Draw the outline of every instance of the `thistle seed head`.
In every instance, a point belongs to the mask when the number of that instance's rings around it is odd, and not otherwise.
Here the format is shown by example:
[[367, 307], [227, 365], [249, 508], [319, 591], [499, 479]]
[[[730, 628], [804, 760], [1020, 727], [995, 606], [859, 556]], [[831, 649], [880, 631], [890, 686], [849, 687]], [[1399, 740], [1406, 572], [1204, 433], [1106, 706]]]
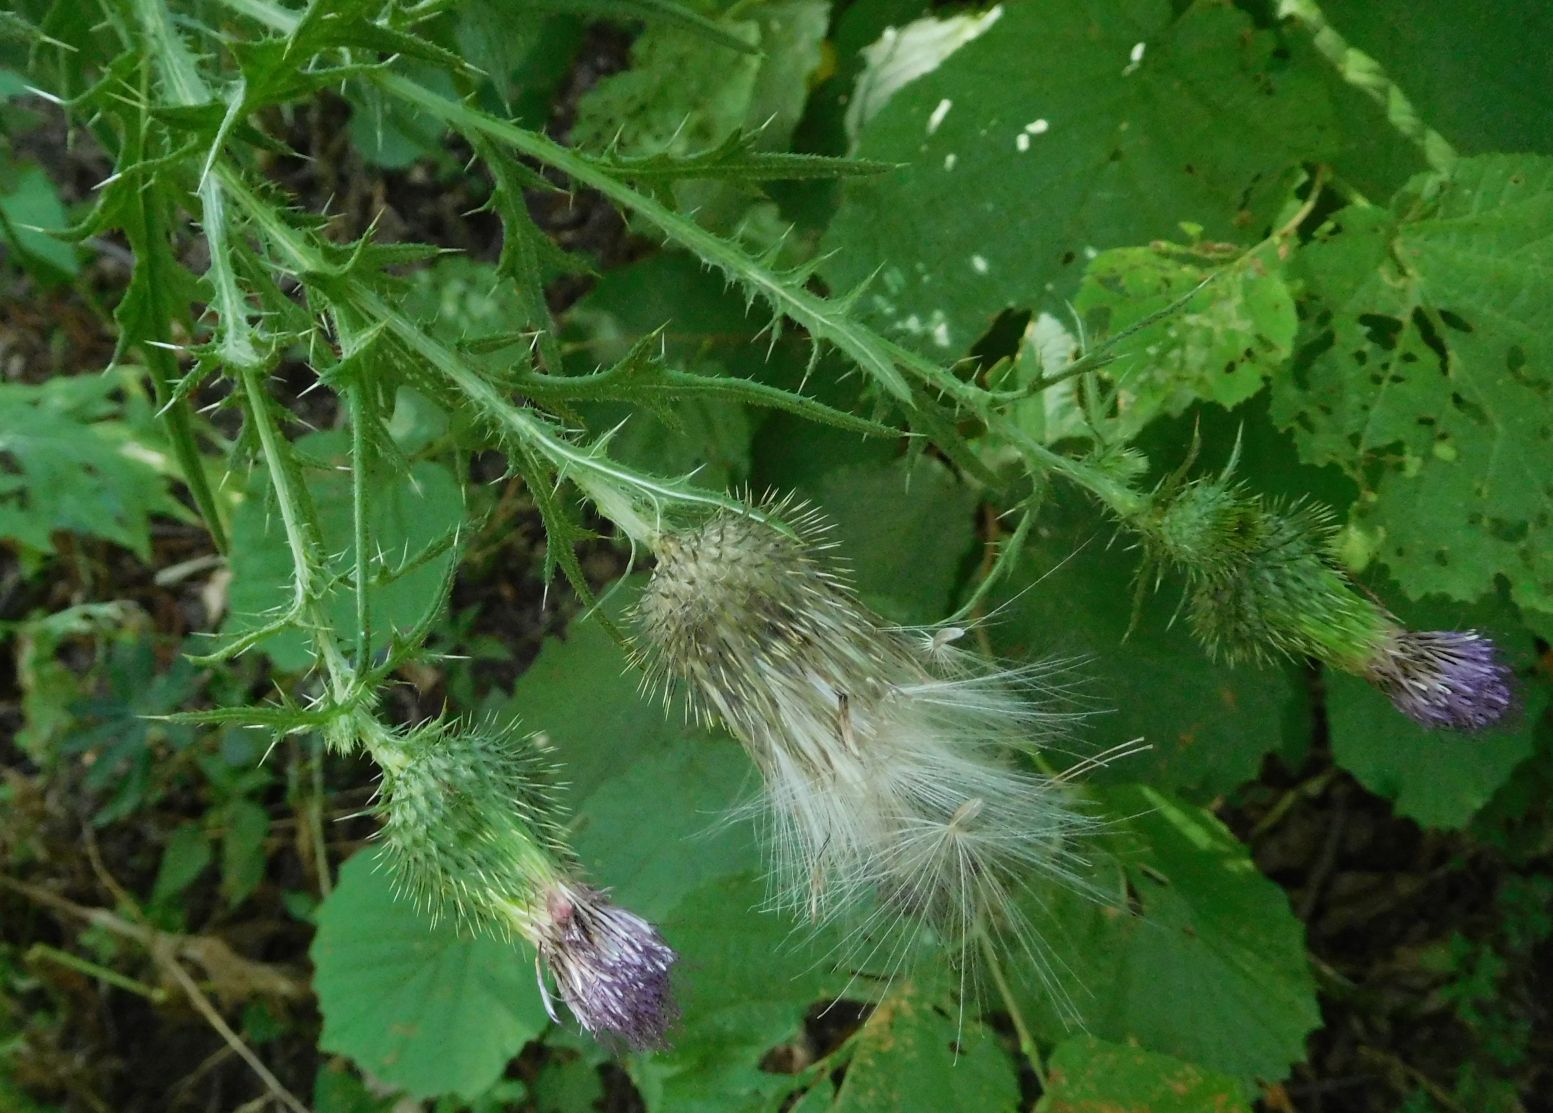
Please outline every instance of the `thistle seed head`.
[[[649, 922], [609, 902], [605, 893], [574, 882], [559, 882], [548, 888], [543, 897], [543, 915], [538, 919], [535, 941], [541, 961], [554, 978], [560, 997], [585, 1029], [599, 1035], [616, 1037], [636, 1051], [665, 1047], [667, 1030], [679, 1016], [671, 996], [670, 969], [678, 957]], [[541, 975], [540, 984], [547, 1010], [556, 1019], [548, 989]]]
[[[695, 529], [662, 538], [655, 572], [637, 607], [639, 654], [650, 675], [665, 683], [684, 681], [693, 705], [707, 719], [719, 719], [741, 740], [762, 772], [772, 831], [772, 854], [787, 902], [819, 919], [853, 906], [868, 893], [881, 899], [880, 915], [965, 937], [977, 929], [1009, 927], [1012, 892], [1037, 875], [1078, 885], [1082, 864], [1072, 849], [1073, 837], [1092, 827], [1059, 779], [1016, 770], [1007, 762], [1009, 748], [1033, 749], [1057, 735], [1073, 716], [1050, 708], [1064, 686], [1053, 668], [998, 669], [953, 645], [959, 628], [905, 629], [888, 625], [864, 606], [826, 556], [823, 524], [813, 515], [776, 505], [757, 517], [724, 512]], [[774, 516], [786, 516], [791, 534], [770, 523]]]
[[1422, 727], [1474, 731], [1493, 726], [1505, 719], [1513, 704], [1512, 674], [1492, 641], [1476, 631], [1455, 632], [1445, 631], [1416, 632], [1395, 630], [1365, 669], [1366, 678], [1387, 695], [1397, 709]]

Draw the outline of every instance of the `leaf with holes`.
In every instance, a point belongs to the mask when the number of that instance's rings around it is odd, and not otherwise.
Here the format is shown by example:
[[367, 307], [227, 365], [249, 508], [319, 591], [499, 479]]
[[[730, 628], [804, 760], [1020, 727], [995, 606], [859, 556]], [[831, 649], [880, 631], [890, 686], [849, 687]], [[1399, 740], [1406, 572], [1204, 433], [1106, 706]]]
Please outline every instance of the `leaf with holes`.
[[[1217, 270], [1208, 256], [1161, 242], [1147, 248], [1122, 248], [1104, 252], [1090, 263], [1074, 301], [1074, 310], [1083, 316], [1093, 336], [1115, 335], [1163, 313], [1161, 319], [1126, 337], [1117, 361], [1103, 371], [1116, 389], [1116, 438], [1132, 436], [1160, 414], [1178, 414], [1196, 399], [1209, 400], [1230, 409], [1253, 396], [1292, 353], [1297, 326], [1295, 305], [1274, 252], [1264, 251]], [[1197, 291], [1176, 313], [1165, 313], [1176, 302], [1191, 295]], [[1212, 284], [1198, 289], [1211, 276]]]
[[930, 72], [897, 90], [861, 131], [859, 155], [908, 164], [895, 174], [850, 182], [824, 245], [830, 252], [821, 271], [835, 289], [847, 290], [879, 271], [859, 306], [888, 331], [931, 353], [962, 354], [1007, 306], [1061, 310], [1061, 299], [1072, 294], [1089, 253], [1176, 235], [1181, 221], [1196, 222], [1209, 240], [1258, 240], [1284, 203], [1301, 161], [1321, 154], [1336, 135], [1314, 70], [1286, 67], [1273, 58], [1278, 39], [1228, 4], [1194, 4], [1179, 15], [1165, 0], [1065, 0], [1010, 5]]
[[1303, 456], [1316, 463], [1339, 463], [1362, 484], [1351, 524], [1409, 595], [1438, 594], [1470, 603], [1491, 590], [1496, 574], [1508, 578], [1515, 603], [1535, 611], [1553, 611], [1553, 158], [1488, 156], [1461, 161], [1450, 176], [1426, 175], [1413, 180], [1388, 209], [1356, 205], [1336, 213], [1317, 242], [1300, 253], [1299, 270], [1310, 293], [1305, 312], [1313, 325], [1296, 373], [1274, 384], [1274, 417], [1293, 430]]

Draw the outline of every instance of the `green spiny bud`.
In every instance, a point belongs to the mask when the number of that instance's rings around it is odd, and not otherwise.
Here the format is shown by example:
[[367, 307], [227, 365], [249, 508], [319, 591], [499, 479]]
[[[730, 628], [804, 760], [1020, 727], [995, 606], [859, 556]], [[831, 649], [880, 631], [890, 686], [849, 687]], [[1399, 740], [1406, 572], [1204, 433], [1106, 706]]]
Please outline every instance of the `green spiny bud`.
[[382, 835], [385, 853], [404, 892], [435, 915], [450, 913], [469, 926], [499, 934], [531, 936], [532, 898], [561, 875], [568, 855], [559, 833], [551, 781], [554, 766], [535, 738], [520, 738], [507, 731], [439, 722], [422, 725], [403, 738], [404, 763], [384, 776], [380, 809], [386, 820]]
[[[607, 893], [586, 884], [562, 838], [551, 784], [552, 762], [538, 739], [492, 728], [433, 722], [398, 739], [398, 759], [384, 775], [380, 806], [386, 857], [400, 886], [421, 906], [453, 915], [463, 924], [503, 937], [521, 936], [534, 945], [559, 994], [586, 1029], [642, 1049], [663, 1046], [666, 1030], [677, 1015], [670, 993], [670, 970], [677, 956], [652, 925], [609, 901]], [[551, 993], [541, 975], [540, 988], [547, 1010], [552, 1010]]]
[[1189, 582], [1189, 616], [1194, 632], [1211, 652], [1228, 660], [1310, 657], [1365, 678], [1389, 697], [1398, 709], [1424, 727], [1474, 730], [1497, 724], [1512, 708], [1511, 678], [1491, 641], [1474, 632], [1409, 632], [1381, 603], [1355, 589], [1336, 558], [1331, 514], [1308, 502], [1280, 508], [1229, 483], [1227, 477], [1187, 484], [1139, 522], [1151, 555], [1182, 570]]

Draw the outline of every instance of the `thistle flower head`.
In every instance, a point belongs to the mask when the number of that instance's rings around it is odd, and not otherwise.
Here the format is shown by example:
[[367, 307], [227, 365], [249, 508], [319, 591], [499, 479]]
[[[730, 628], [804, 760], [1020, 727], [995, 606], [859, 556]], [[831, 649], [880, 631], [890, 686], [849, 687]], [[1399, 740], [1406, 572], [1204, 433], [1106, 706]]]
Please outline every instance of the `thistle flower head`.
[[1387, 695], [1398, 710], [1424, 727], [1478, 730], [1501, 721], [1512, 705], [1510, 674], [1490, 640], [1475, 632], [1409, 632], [1381, 604], [1353, 587], [1332, 552], [1333, 527], [1327, 511], [1307, 504], [1279, 507], [1228, 483], [1227, 477], [1187, 484], [1142, 524], [1150, 550], [1185, 571], [1190, 585], [1190, 619], [1195, 632], [1211, 651], [1233, 662], [1240, 658], [1313, 657], [1341, 670], [1361, 675]]
[[[634, 1048], [658, 1047], [675, 1015], [667, 974], [675, 956], [654, 927], [576, 879], [577, 869], [561, 837], [555, 805], [549, 788], [550, 762], [537, 740], [502, 731], [429, 723], [401, 739], [402, 761], [385, 773], [379, 808], [387, 819], [382, 833], [385, 855], [400, 887], [435, 914], [449, 912], [466, 925], [505, 938], [518, 934], [536, 947], [542, 964], [553, 974], [561, 997], [588, 1031], [617, 1036]], [[539, 986], [548, 1011], [555, 1015], [542, 973]]]
[[[667, 1029], [679, 1015], [671, 997], [670, 970], [677, 957], [652, 924], [610, 902], [604, 893], [581, 884], [559, 882], [544, 893], [544, 912], [538, 921], [535, 941], [541, 961], [554, 977], [559, 994], [584, 1028], [591, 1032], [617, 1036], [635, 1050], [663, 1048]], [[556, 1019], [549, 994], [545, 991], [546, 1010]]]
[[[1062, 684], [1052, 668], [997, 669], [953, 645], [958, 628], [908, 629], [888, 625], [863, 605], [825, 556], [824, 526], [814, 515], [779, 505], [759, 517], [723, 512], [696, 529], [661, 538], [656, 570], [637, 607], [639, 652], [651, 678], [686, 682], [693, 707], [707, 719], [721, 719], [743, 743], [763, 774], [773, 833], [773, 854], [787, 901], [818, 919], [852, 905], [868, 892], [881, 899], [881, 913], [962, 937], [982, 927], [1008, 927], [1012, 892], [1037, 874], [1077, 885], [1081, 866], [1071, 838], [1093, 824], [1075, 805], [1061, 780], [1014, 769], [1007, 761], [1009, 747], [1031, 749], [1052, 738], [1072, 716], [1048, 708]], [[770, 523], [784, 515], [792, 533]]]
[[1492, 641], [1476, 631], [1455, 632], [1447, 631], [1414, 632], [1396, 629], [1366, 668], [1366, 678], [1387, 695], [1398, 710], [1423, 727], [1473, 731], [1494, 725], [1504, 718], [1513, 704], [1511, 673]]

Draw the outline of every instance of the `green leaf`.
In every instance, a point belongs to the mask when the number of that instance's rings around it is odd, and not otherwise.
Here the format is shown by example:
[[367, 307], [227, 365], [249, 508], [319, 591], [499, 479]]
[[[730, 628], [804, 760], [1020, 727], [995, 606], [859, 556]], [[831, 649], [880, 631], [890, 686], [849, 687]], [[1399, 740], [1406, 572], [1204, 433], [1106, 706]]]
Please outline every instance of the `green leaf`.
[[1553, 118], [1546, 110], [1546, 86], [1533, 67], [1523, 66], [1528, 43], [1553, 41], [1553, 9], [1540, 0], [1510, 0], [1471, 10], [1475, 18], [1465, 19], [1453, 5], [1408, 5], [1406, 19], [1398, 19], [1398, 6], [1365, 0], [1322, 0], [1322, 11], [1349, 43], [1373, 57], [1408, 96], [1421, 116], [1462, 152], [1529, 151], [1553, 155]]
[[[1334, 758], [1370, 790], [1393, 800], [1396, 811], [1428, 827], [1458, 827], [1466, 824], [1535, 749], [1535, 736], [1550, 698], [1547, 679], [1536, 671], [1537, 655], [1533, 637], [1518, 623], [1511, 607], [1490, 600], [1470, 607], [1436, 599], [1397, 608], [1405, 624], [1412, 629], [1477, 629], [1491, 636], [1509, 663], [1520, 675], [1533, 677], [1522, 685], [1520, 711], [1507, 726], [1471, 735], [1426, 730], [1395, 711], [1388, 699], [1357, 677], [1329, 672], [1326, 678], [1326, 708]], [[1382, 598], [1393, 594], [1381, 589]]]
[[860, 306], [886, 333], [943, 356], [964, 354], [1005, 306], [1056, 309], [1076, 287], [1084, 261], [1097, 252], [1174, 235], [1182, 221], [1196, 222], [1209, 240], [1257, 239], [1280, 208], [1303, 160], [1319, 156], [1331, 143], [1332, 123], [1313, 70], [1284, 68], [1272, 57], [1278, 41], [1230, 5], [1201, 3], [1180, 8], [1160, 0], [1058, 0], [1050, 3], [1004, 5], [998, 18], [935, 68], [896, 91], [861, 132], [860, 155], [910, 166], [889, 176], [846, 183], [843, 203], [822, 245], [830, 252], [821, 271], [835, 288], [850, 289], [882, 267]]
[[[828, 0], [769, 0], [724, 26], [759, 51], [735, 58], [688, 31], [668, 25], [649, 26], [632, 46], [632, 68], [604, 79], [580, 99], [572, 138], [582, 150], [609, 151], [611, 171], [628, 178], [637, 176], [617, 169], [617, 155], [659, 167], [678, 158], [713, 166], [722, 152], [748, 135], [745, 145], [767, 151], [784, 151], [806, 103], [809, 75], [820, 65], [829, 12]], [[749, 190], [718, 181], [651, 175], [640, 180], [664, 183], [663, 194], [705, 226], [727, 232], [743, 224], [748, 229]], [[753, 179], [743, 170], [734, 176], [747, 185]]]
[[164, 904], [179, 896], [199, 875], [211, 861], [212, 849], [201, 824], [190, 822], [179, 825], [171, 834], [164, 849], [152, 890], [151, 899], [152, 904]]
[[846, 977], [831, 973], [825, 961], [827, 938], [811, 939], [784, 916], [765, 909], [768, 894], [765, 881], [748, 872], [704, 885], [685, 896], [661, 924], [664, 935], [681, 955], [678, 989], [684, 1020], [671, 1034], [672, 1050], [630, 1062], [632, 1076], [652, 1113], [730, 1113], [769, 1109], [775, 1097], [792, 1087], [792, 1079], [762, 1070], [761, 1061], [774, 1045], [798, 1038], [808, 1008], [837, 992]]
[[[572, 825], [574, 849], [596, 883], [611, 886], [622, 904], [652, 920], [672, 910], [689, 891], [718, 878], [751, 871], [760, 864], [748, 818], [728, 818], [749, 792], [753, 772], [748, 758], [733, 739], [687, 726], [681, 708], [663, 709], [644, 695], [621, 647], [596, 619], [572, 623], [564, 639], [547, 639], [537, 659], [519, 679], [500, 714], [542, 727], [564, 769], [576, 815]], [[605, 602], [605, 616], [619, 623], [635, 584]]]
[[10, 174], [0, 174], [0, 237], [41, 277], [57, 281], [62, 277], [72, 277], [79, 273], [80, 265], [73, 246], [46, 233], [65, 229], [67, 216], [51, 181], [41, 168], [29, 163], [10, 168]]
[[1243, 1087], [1231, 1077], [1167, 1056], [1105, 1042], [1090, 1036], [1079, 1036], [1061, 1043], [1048, 1060], [1047, 1087], [1034, 1113], [1208, 1113], [1250, 1113], [1251, 1106], [1243, 1097]]
[[1117, 527], [1071, 495], [1043, 505], [1024, 565], [1034, 584], [987, 627], [998, 652], [1018, 662], [1047, 656], [1079, 662], [1070, 667], [1086, 703], [1097, 711], [1084, 727], [1085, 749], [1099, 750], [1140, 736], [1151, 748], [1089, 775], [1102, 782], [1138, 780], [1204, 800], [1254, 779], [1264, 755], [1285, 747], [1284, 720], [1303, 745], [1310, 723], [1294, 667], [1232, 667], [1210, 662], [1182, 623], [1172, 621], [1177, 602], [1176, 586], [1145, 595], [1134, 627], [1138, 554], [1113, 541]]
[[225, 828], [222, 840], [222, 892], [228, 903], [235, 906], [252, 894], [263, 878], [267, 863], [264, 841], [270, 833], [270, 819], [265, 809], [251, 799], [239, 798], [228, 803], [220, 812]]
[[[650, 919], [661, 918], [692, 890], [710, 880], [754, 869], [760, 862], [749, 817], [727, 818], [747, 790], [752, 774], [750, 763], [736, 742], [725, 736], [710, 737], [683, 728], [661, 732], [657, 740], [635, 737], [631, 745], [641, 752], [618, 775], [611, 777], [579, 804], [572, 845], [593, 879], [611, 886], [619, 903]], [[660, 801], [660, 806], [644, 810], [643, 801]]]
[[[1321, 1022], [1300, 925], [1283, 890], [1256, 871], [1243, 846], [1208, 812], [1182, 804], [1150, 787], [1108, 791], [1101, 797], [1104, 815], [1129, 817], [1114, 826], [1118, 873], [1114, 890], [1102, 877], [1097, 882], [1129, 904], [1129, 911], [1071, 894], [1057, 894], [1031, 916], [1074, 984], [1074, 1002], [1090, 1034], [1115, 1043], [1134, 1041], [1146, 1050], [1170, 1055], [1239, 1079], [1249, 1097], [1255, 1082], [1281, 1080], [1304, 1055], [1305, 1035]], [[1066, 1037], [1046, 989], [1032, 990], [1032, 1014], [1049, 1039]]]
[[150, 556], [150, 518], [156, 514], [186, 516], [168, 491], [161, 469], [166, 466], [161, 447], [118, 421], [119, 406], [113, 398], [120, 383], [112, 376], [54, 380], [38, 386], [0, 383], [0, 538], [8, 538], [37, 553], [53, 552], [52, 532], [66, 530], [124, 545], [145, 560]]
[[1514, 601], [1524, 608], [1553, 612], [1553, 301], [1553, 158], [1486, 156], [1461, 161], [1449, 179], [1430, 174], [1414, 180], [1388, 210], [1357, 205], [1336, 213], [1318, 241], [1301, 252], [1299, 268], [1311, 296], [1304, 313], [1313, 323], [1299, 372], [1274, 381], [1274, 417], [1294, 431], [1303, 457], [1318, 463], [1335, 462], [1353, 475], [1362, 489], [1350, 523], [1410, 596], [1437, 594], [1469, 603], [1490, 591], [1497, 575], [1508, 579]]
[[1225, 267], [1214, 268], [1211, 260], [1184, 248], [1158, 242], [1146, 248], [1123, 248], [1105, 252], [1091, 261], [1074, 301], [1074, 309], [1084, 316], [1091, 336], [1115, 335], [1173, 305], [1213, 275], [1213, 280], [1177, 311], [1125, 338], [1116, 362], [1102, 372], [1118, 392], [1114, 438], [1128, 438], [1160, 414], [1178, 414], [1194, 400], [1208, 400], [1230, 409], [1253, 396], [1292, 353], [1297, 326], [1296, 307], [1275, 254], [1267, 251]]
[[909, 623], [935, 623], [953, 610], [954, 597], [973, 546], [978, 495], [935, 458], [925, 456], [912, 461], [896, 460], [885, 466], [866, 464], [843, 467], [828, 472], [812, 488], [817, 505], [834, 521], [838, 556], [850, 566], [852, 580], [865, 600], [891, 619]]
[[832, 1102], [821, 1103], [829, 1082], [824, 1078], [798, 1108], [806, 1113], [828, 1108], [836, 1113], [938, 1113], [943, 1110], [1012, 1111], [1019, 1107], [1019, 1087], [1014, 1061], [985, 1026], [963, 1012], [963, 1007], [912, 980], [896, 985], [869, 1016], [858, 1036], [855, 1050]]
[[375, 1077], [421, 1098], [450, 1093], [470, 1099], [497, 1081], [508, 1061], [548, 1024], [535, 979], [535, 955], [526, 945], [485, 938], [462, 938], [449, 920], [434, 926], [425, 914], [395, 896], [388, 874], [369, 852], [353, 856], [342, 868], [337, 887], [317, 910], [318, 930], [310, 952], [315, 968], [314, 984], [324, 1019], [320, 1048], [349, 1056]]

